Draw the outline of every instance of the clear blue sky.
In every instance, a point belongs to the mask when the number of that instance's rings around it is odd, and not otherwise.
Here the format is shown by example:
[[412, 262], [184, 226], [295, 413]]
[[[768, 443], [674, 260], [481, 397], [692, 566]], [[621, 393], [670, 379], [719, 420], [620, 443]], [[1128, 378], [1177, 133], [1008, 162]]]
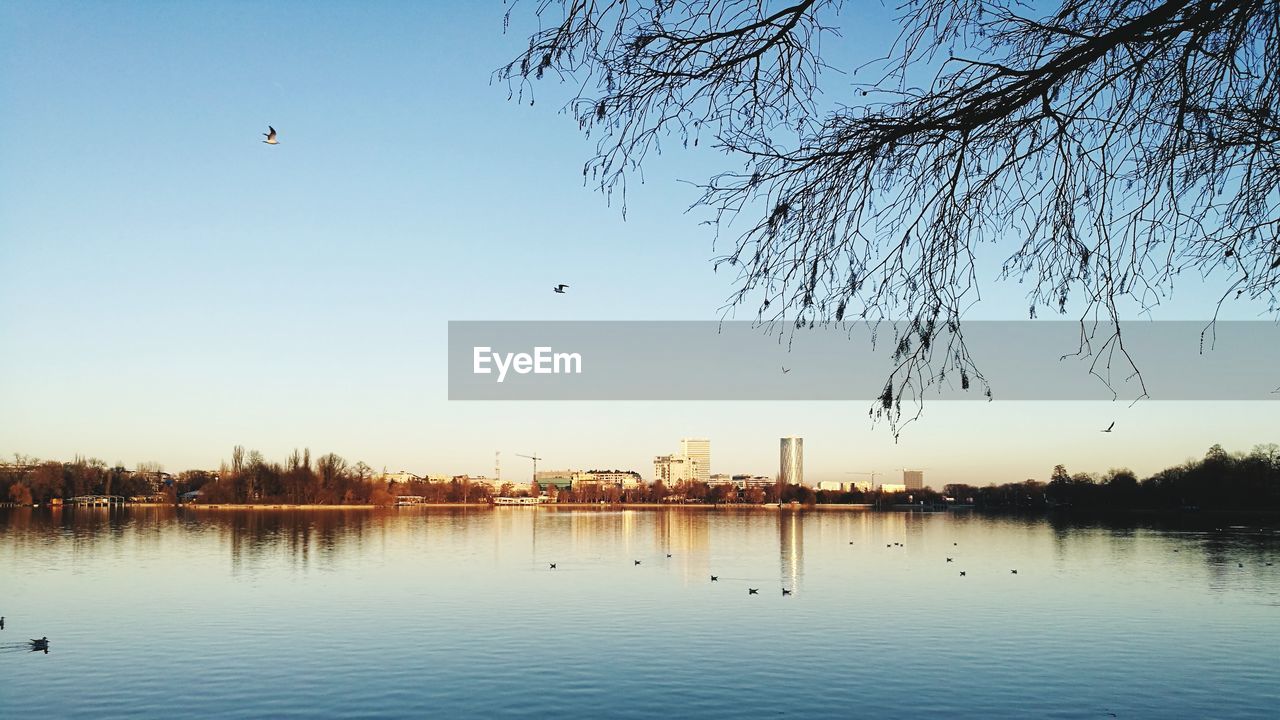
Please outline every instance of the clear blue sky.
[[[723, 165], [712, 153], [668, 153], [648, 168], [646, 185], [632, 185], [627, 219], [582, 183], [581, 166], [593, 147], [559, 109], [557, 88], [540, 88], [537, 105], [517, 104], [490, 77], [525, 41], [529, 8], [519, 8], [509, 34], [503, 36], [502, 3], [112, 3], [8, 2], [0, 11], [0, 348], [0, 451], [63, 459], [78, 453], [112, 462], [159, 461], [169, 468], [214, 467], [239, 443], [281, 460], [293, 446], [417, 472], [490, 473], [495, 449], [503, 451], [505, 472], [527, 471], [512, 454], [537, 450], [548, 467], [626, 466], [650, 474], [652, 455], [677, 451], [680, 436], [711, 437], [714, 471], [774, 473], [779, 435], [805, 435], [810, 480], [839, 479], [845, 471], [923, 466], [932, 484], [1045, 477], [1055, 461], [1083, 471], [1128, 464], [1143, 473], [1200, 453], [1214, 441], [1235, 450], [1280, 438], [1278, 404], [935, 403], [895, 446], [885, 427], [871, 427], [863, 403], [450, 403], [446, 398], [445, 323], [463, 319], [711, 319], [730, 293], [730, 278], [711, 272], [711, 234], [684, 210], [697, 194], [687, 183]], [[849, 56], [885, 50], [853, 41], [891, 36], [893, 27], [850, 6]], [[988, 291], [973, 317], [1024, 318], [1025, 304], [1017, 287]], [[1190, 278], [1161, 317], [1206, 317], [1210, 293]], [[259, 143], [268, 123], [281, 131], [278, 148]], [[548, 292], [558, 281], [573, 285], [569, 296]], [[1113, 418], [1124, 434], [1098, 435]]]

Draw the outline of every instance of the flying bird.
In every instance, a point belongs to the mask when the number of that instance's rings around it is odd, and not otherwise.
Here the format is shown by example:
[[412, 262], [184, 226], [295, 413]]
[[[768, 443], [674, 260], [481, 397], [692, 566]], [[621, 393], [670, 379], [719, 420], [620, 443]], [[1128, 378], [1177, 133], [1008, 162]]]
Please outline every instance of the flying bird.
[[1010, 572], [1015, 575], [1018, 574], [1018, 570], [1014, 569], [1013, 568]]
[[748, 588], [748, 591], [749, 595], [753, 595], [758, 594], [758, 589], [750, 588]]
[[569, 287], [567, 284], [560, 284], [554, 287], [553, 288], [553, 292], [561, 294], [565, 294], [565, 289]]
[[269, 132], [263, 134], [267, 139], [261, 142], [268, 144], [274, 145], [279, 144], [277, 138], [277, 133], [275, 129], [271, 126], [269, 126]]
[[1112, 432], [1115, 424], [1114, 420], [1106, 429], [1101, 431], [1101, 432], [1108, 433]]
[[966, 576], [966, 572], [964, 571], [960, 571], [959, 575], [963, 577]]
[[792, 594], [792, 591], [788, 589], [784, 588], [782, 588], [782, 594], [783, 596], [787, 596]]
[[667, 558], [671, 558], [672, 556], [672, 554], [671, 553], [667, 553], [666, 556]]
[[641, 565], [641, 561], [639, 560], [634, 560], [634, 565], [637, 566]]
[[556, 563], [549, 563], [549, 569], [556, 569], [557, 566]]
[[953, 558], [949, 557], [947, 557], [945, 561], [949, 563], [953, 562]]
[[782, 372], [785, 374], [789, 373], [791, 370], [788, 368], [784, 366], [782, 368]]
[[712, 575], [711, 577], [710, 575], [710, 581], [713, 582], [717, 582], [718, 580], [718, 576], [716, 576]]

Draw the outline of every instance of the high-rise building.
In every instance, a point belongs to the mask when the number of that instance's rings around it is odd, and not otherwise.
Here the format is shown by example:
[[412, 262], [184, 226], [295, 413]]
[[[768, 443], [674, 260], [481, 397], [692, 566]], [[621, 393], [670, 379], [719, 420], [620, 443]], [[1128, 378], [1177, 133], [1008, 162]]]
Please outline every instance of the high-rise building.
[[704, 482], [709, 482], [710, 477], [711, 459], [710, 440], [703, 438], [683, 438], [681, 442], [681, 455], [693, 460], [696, 464], [696, 473], [694, 479]]
[[654, 481], [661, 481], [668, 486], [673, 486], [680, 482], [695, 479], [697, 462], [685, 456], [677, 454], [673, 455], [655, 456], [654, 461]]
[[923, 471], [919, 470], [910, 470], [904, 469], [902, 474], [903, 480], [903, 484], [907, 490], [916, 490], [923, 489], [924, 485], [923, 476]]
[[785, 437], [780, 439], [780, 461], [779, 482], [784, 485], [793, 484], [799, 485], [803, 484], [803, 438], [795, 437]]

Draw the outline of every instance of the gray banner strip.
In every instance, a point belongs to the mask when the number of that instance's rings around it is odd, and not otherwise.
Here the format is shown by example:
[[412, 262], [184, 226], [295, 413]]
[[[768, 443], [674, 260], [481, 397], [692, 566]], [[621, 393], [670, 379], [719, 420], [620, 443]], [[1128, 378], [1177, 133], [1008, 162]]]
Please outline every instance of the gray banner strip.
[[[458, 400], [870, 400], [879, 397], [898, 362], [893, 356], [904, 334], [918, 348], [918, 336], [907, 323], [858, 323], [796, 329], [791, 324], [701, 321], [586, 321], [578, 322], [458, 321], [449, 323], [449, 399]], [[1153, 400], [1280, 400], [1280, 324], [1262, 321], [1222, 321], [1211, 327], [1202, 321], [1121, 323], [1124, 350], [1141, 373], [1141, 383], [1116, 345], [1105, 345], [1115, 326], [1071, 321], [974, 321], [961, 325], [967, 351], [998, 400], [1129, 400], [1145, 395]], [[925, 388], [923, 397], [954, 400], [986, 400], [982, 381], [973, 376], [966, 391], [957, 370], [949, 369], [946, 378]], [[931, 364], [922, 379], [945, 367], [955, 345], [946, 331], [930, 345]], [[1093, 350], [1093, 356], [1075, 356], [1084, 340]]]

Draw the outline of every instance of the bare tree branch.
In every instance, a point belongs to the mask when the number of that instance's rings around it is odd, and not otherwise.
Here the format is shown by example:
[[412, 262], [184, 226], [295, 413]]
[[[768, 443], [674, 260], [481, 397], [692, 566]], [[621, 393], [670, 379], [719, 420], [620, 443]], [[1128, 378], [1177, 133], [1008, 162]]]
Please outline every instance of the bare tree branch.
[[[1080, 312], [1082, 353], [1095, 358], [1090, 371], [1109, 381], [1113, 369], [1137, 373], [1118, 328], [1123, 304], [1149, 310], [1167, 299], [1183, 272], [1224, 288], [1213, 314], [1227, 301], [1245, 297], [1279, 312], [1280, 249], [1280, 0], [1067, 0], [1049, 16], [1012, 0], [908, 0], [898, 9], [901, 32], [887, 57], [855, 70], [876, 79], [841, 92], [843, 101], [818, 118], [822, 41], [838, 39], [839, 0], [769, 3], [762, 0], [541, 0], [535, 14], [544, 21], [559, 10], [559, 20], [533, 36], [528, 51], [497, 73], [521, 98], [547, 70], [581, 83], [570, 108], [585, 132], [598, 134], [598, 151], [583, 172], [611, 194], [663, 139], [710, 140], [742, 165], [708, 180], [700, 201], [722, 230], [738, 218], [749, 221], [717, 263], [738, 269], [738, 285], [726, 309], [757, 303], [759, 320], [785, 320], [797, 327], [851, 320], [907, 320], [913, 330], [895, 339], [897, 365], [871, 415], [887, 418], [896, 434], [903, 424], [902, 401], [951, 376], [992, 391], [965, 349], [959, 321], [980, 296], [979, 256], [989, 244], [1001, 257], [999, 278], [1026, 285], [1028, 314]], [[1086, 326], [1091, 321], [1115, 329], [1109, 338], [1093, 339]]]

